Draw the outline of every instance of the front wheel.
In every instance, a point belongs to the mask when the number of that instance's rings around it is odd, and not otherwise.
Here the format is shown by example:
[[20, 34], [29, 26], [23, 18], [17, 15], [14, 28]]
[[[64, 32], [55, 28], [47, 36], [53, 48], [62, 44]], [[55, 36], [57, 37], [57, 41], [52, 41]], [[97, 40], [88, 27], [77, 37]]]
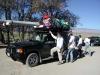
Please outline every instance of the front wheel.
[[39, 57], [37, 53], [33, 53], [29, 54], [26, 60], [26, 65], [31, 66], [29, 67], [33, 67], [37, 65], [38, 65], [39, 61]]

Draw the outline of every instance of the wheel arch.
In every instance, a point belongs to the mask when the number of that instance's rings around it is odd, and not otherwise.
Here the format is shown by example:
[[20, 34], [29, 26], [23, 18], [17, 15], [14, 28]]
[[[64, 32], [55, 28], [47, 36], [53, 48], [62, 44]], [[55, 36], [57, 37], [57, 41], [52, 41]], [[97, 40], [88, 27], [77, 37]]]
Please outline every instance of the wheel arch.
[[[26, 59], [25, 60], [26, 62], [27, 57], [32, 53], [37, 53], [37, 54], [39, 58], [39, 63], [43, 62], [41, 61], [42, 59], [41, 60], [41, 55], [39, 51], [35, 50], [33, 50], [31, 51], [26, 54]], [[26, 64], [27, 63], [25, 63], [25, 64]]]

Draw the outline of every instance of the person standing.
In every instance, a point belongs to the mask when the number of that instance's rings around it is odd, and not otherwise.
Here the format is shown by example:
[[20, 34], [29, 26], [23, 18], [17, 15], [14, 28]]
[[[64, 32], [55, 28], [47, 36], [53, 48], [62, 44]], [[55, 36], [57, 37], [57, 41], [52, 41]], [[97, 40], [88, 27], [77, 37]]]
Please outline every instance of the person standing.
[[43, 17], [43, 24], [46, 28], [50, 28], [51, 24], [50, 22], [50, 18], [48, 14], [45, 14]]
[[81, 35], [79, 35], [79, 40], [77, 45], [79, 57], [80, 59], [82, 56], [82, 42], [83, 44], [82, 40], [83, 42]]
[[63, 38], [60, 33], [57, 33], [57, 36], [53, 35], [53, 34], [50, 30], [49, 32], [54, 39], [57, 40], [56, 47], [52, 48], [51, 51], [51, 56], [53, 57], [54, 52], [56, 52], [57, 50], [59, 61], [58, 65], [63, 64], [62, 56], [62, 52], [63, 42]]
[[73, 52], [75, 49], [75, 35], [74, 37], [72, 33], [70, 33], [69, 43], [68, 46], [68, 50], [66, 58], [66, 61], [67, 63], [70, 56], [70, 62], [73, 62], [74, 61]]
[[90, 39], [89, 38], [85, 38], [84, 42], [85, 44], [85, 53], [88, 54], [86, 53], [91, 54], [91, 52], [89, 48], [90, 48]]

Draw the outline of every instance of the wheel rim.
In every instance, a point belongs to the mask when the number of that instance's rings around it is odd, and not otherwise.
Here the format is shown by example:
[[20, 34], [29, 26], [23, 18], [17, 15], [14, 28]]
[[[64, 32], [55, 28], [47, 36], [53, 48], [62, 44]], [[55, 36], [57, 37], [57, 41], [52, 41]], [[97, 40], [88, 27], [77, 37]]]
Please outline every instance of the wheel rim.
[[31, 55], [28, 61], [30, 66], [32, 66], [36, 63], [38, 62], [38, 58], [37, 54], [32, 54], [34, 55]]

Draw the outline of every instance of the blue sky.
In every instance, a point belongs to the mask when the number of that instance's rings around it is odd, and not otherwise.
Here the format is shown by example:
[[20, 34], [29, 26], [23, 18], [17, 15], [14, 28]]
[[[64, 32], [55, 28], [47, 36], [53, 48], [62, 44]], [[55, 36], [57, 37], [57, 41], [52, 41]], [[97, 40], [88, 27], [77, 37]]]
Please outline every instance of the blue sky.
[[68, 7], [70, 11], [79, 16], [80, 18], [79, 24], [76, 26], [79, 28], [83, 28], [96, 29], [100, 29], [100, 0], [69, 0], [69, 7]]

